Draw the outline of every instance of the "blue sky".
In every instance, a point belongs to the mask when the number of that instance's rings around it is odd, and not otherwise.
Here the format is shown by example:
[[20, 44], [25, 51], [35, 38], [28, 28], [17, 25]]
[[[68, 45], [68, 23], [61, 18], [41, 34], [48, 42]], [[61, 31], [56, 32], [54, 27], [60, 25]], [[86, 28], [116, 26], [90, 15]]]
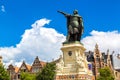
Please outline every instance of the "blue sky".
[[[100, 46], [101, 51], [107, 51], [107, 49], [111, 49], [111, 53], [113, 49], [114, 50], [118, 53], [120, 52], [120, 46], [118, 45], [120, 40], [120, 4], [119, 6], [120, 2], [119, 0], [69, 0], [71, 1], [65, 0], [37, 0], [0, 0], [0, 46], [1, 50], [0, 55], [5, 56], [8, 54], [13, 55], [4, 59], [5, 62], [9, 62], [10, 60], [14, 60], [10, 62], [19, 61], [26, 59], [27, 56], [30, 55], [34, 57], [38, 55], [43, 57], [40, 58], [46, 60], [50, 60], [50, 59], [55, 57], [55, 55], [50, 57], [49, 55], [50, 54], [43, 54], [48, 52], [52, 53], [51, 54], [55, 52], [49, 48], [44, 50], [43, 47], [49, 47], [54, 44], [56, 46], [54, 47], [52, 46], [53, 49], [60, 50], [60, 45], [65, 38], [66, 34], [66, 20], [64, 16], [58, 13], [57, 14], [57, 10], [60, 10], [65, 12], [71, 14], [74, 12], [72, 11], [76, 9], [80, 12], [78, 13], [83, 17], [84, 25], [84, 33], [82, 37], [82, 41], [87, 49], [90, 50], [94, 50], [94, 46], [97, 42]], [[37, 41], [34, 43], [38, 44], [41, 43], [35, 48], [36, 47], [31, 47], [29, 46], [34, 46], [36, 45], [32, 44], [32, 40], [35, 41], [34, 38], [40, 40], [44, 43], [46, 44], [47, 42], [47, 46], [43, 45], [41, 42]], [[42, 37], [40, 33], [39, 36], [35, 34], [32, 33], [32, 31], [37, 33], [38, 30], [42, 30], [46, 32]], [[39, 25], [45, 26], [42, 28], [38, 29], [37, 25], [35, 28], [35, 25], [31, 27], [31, 25], [36, 24], [34, 23], [39, 23]], [[46, 34], [47, 37], [45, 38], [50, 37], [50, 42], [49, 40], [45, 42], [44, 38], [43, 36]], [[31, 58], [32, 60], [27, 59], [28, 62], [30, 63], [33, 59]], [[29, 53], [32, 50], [35, 51], [37, 52]], [[57, 38], [55, 37], [58, 36], [57, 39], [56, 41], [53, 41]], [[54, 33], [53, 37], [49, 34], [53, 34]], [[23, 56], [24, 53], [26, 53], [26, 56]], [[32, 39], [30, 43], [30, 40], [27, 39]], [[61, 40], [60, 43], [58, 42], [59, 40]], [[44, 24], [40, 23], [44, 22]], [[31, 36], [31, 38], [27, 37]], [[57, 56], [59, 55], [61, 54], [57, 54]], [[51, 33], [48, 32], [51, 31]], [[42, 47], [39, 46], [42, 45]], [[49, 57], [51, 58], [47, 59]], [[38, 54], [41, 53], [40, 55]]]
[[[49, 24], [52, 25], [49, 27], [55, 28], [57, 31], [66, 35], [66, 25], [64, 16], [60, 15], [62, 14], [57, 13], [57, 10], [61, 10], [68, 13], [72, 14], [72, 12], [74, 9], [78, 9], [79, 13], [83, 18], [84, 22], [85, 32], [83, 36], [83, 37], [89, 35], [90, 32], [94, 29], [94, 30], [105, 31], [109, 31], [116, 30], [120, 31], [120, 27], [119, 29], [120, 23], [120, 15], [119, 17], [120, 11], [120, 4], [119, 6], [120, 1], [118, 0], [91, 0], [93, 1], [87, 0], [75, 0], [77, 1], [71, 0], [72, 1], [62, 0], [58, 1], [56, 0], [52, 1], [48, 0], [26, 0], [0, 0], [0, 6], [2, 6], [3, 5], [5, 9], [5, 12], [0, 11], [0, 46], [9, 46], [14, 45], [20, 41], [21, 37], [21, 36], [24, 32], [25, 29], [29, 29], [30, 28], [32, 23], [38, 19], [42, 18], [46, 18], [51, 20], [53, 21]], [[58, 27], [59, 26], [61, 27]]]

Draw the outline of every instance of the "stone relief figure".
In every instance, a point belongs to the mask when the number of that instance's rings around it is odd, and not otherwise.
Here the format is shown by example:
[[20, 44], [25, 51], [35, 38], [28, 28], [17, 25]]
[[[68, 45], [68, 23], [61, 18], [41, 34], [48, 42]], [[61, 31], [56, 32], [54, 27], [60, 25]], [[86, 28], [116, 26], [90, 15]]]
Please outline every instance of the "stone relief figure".
[[81, 37], [81, 36], [83, 33], [84, 28], [83, 27], [83, 23], [81, 15], [80, 17], [77, 10], [74, 10], [73, 13], [73, 15], [68, 14], [61, 11], [57, 11], [60, 13], [64, 15], [67, 19], [67, 33], [66, 42], [80, 41]]
[[82, 57], [81, 56], [77, 56], [76, 59], [77, 59], [76, 62], [76, 70], [79, 71], [83, 70], [84, 66], [84, 61]]
[[60, 57], [59, 61], [56, 65], [57, 69], [57, 71], [60, 71], [61, 73], [63, 66], [64, 68], [64, 64], [62, 55], [60, 55]]

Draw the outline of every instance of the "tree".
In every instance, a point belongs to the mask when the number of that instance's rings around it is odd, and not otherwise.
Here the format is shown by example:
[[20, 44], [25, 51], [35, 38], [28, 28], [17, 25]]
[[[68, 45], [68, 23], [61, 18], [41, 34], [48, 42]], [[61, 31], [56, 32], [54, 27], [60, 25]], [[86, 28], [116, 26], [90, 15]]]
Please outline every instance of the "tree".
[[108, 67], [106, 67], [99, 70], [100, 75], [98, 76], [97, 80], [114, 80], [114, 77], [112, 73]]
[[53, 61], [52, 63], [47, 63], [45, 67], [39, 72], [36, 78], [36, 80], [54, 80], [55, 74], [56, 65]]
[[1, 63], [0, 65], [0, 80], [10, 80], [10, 77], [7, 71]]
[[26, 72], [21, 72], [20, 77], [21, 80], [36, 80], [36, 78], [35, 74], [31, 74]]

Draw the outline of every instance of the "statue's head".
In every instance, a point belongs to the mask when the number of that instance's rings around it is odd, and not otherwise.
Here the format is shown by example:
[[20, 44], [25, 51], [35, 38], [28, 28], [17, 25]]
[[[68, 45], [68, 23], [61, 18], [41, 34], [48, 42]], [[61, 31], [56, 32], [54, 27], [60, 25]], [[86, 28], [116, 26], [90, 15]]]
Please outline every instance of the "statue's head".
[[78, 10], [74, 10], [73, 13], [74, 14], [78, 14]]

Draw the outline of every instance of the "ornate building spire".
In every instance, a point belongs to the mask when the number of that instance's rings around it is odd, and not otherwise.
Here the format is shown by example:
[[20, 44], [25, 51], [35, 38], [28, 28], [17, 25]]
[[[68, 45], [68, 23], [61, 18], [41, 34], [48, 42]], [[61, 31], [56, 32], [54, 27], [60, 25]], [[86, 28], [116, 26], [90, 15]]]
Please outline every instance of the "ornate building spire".
[[100, 56], [98, 45], [96, 42], [95, 49], [95, 54], [98, 54]]
[[109, 57], [110, 53], [109, 55], [109, 50], [108, 48], [107, 53], [108, 57], [111, 58]]
[[109, 48], [107, 51], [107, 66], [110, 67], [111, 65], [111, 58], [110, 60]]
[[96, 79], [99, 74], [99, 70], [101, 67], [101, 56], [98, 46], [98, 44], [96, 42], [94, 53], [94, 59], [95, 71], [95, 75]]
[[95, 49], [98, 49], [98, 44], [96, 42]]
[[100, 53], [99, 48], [97, 43], [96, 42], [94, 53], [95, 54], [99, 55]]
[[108, 66], [113, 74], [113, 70], [112, 59], [111, 59], [114, 52], [114, 50], [110, 56], [109, 50], [108, 48], [107, 53], [107, 68]]

